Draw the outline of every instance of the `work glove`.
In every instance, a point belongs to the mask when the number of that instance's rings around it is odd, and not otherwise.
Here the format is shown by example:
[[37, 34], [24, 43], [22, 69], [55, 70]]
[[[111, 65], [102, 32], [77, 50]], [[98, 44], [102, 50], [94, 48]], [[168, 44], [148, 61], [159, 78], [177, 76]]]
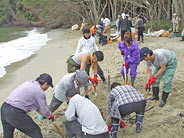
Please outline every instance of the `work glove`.
[[54, 115], [52, 113], [48, 119], [53, 121], [52, 122], [54, 121]]
[[122, 49], [121, 54], [122, 55], [124, 55], [124, 51]]
[[97, 75], [94, 75], [94, 78], [89, 78], [90, 81], [94, 84], [98, 84], [98, 82]]
[[153, 76], [149, 79], [149, 84], [151, 85], [155, 83], [156, 82], [156, 78], [157, 77]]
[[145, 88], [146, 92], [149, 92], [151, 89], [150, 84], [148, 83], [146, 83]]
[[38, 121], [40, 121], [44, 119], [45, 119], [45, 117], [41, 115], [38, 117]]
[[128, 66], [128, 63], [126, 62], [122, 65], [126, 67]]
[[89, 95], [85, 95], [85, 98], [89, 99]]
[[124, 121], [122, 119], [120, 122], [120, 128], [125, 128], [126, 125]]

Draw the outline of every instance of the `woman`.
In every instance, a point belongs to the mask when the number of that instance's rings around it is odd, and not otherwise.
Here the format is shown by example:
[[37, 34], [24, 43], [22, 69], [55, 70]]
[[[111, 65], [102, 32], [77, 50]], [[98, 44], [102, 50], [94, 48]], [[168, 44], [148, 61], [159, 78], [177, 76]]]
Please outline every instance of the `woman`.
[[126, 76], [128, 73], [130, 67], [130, 70], [131, 84], [134, 88], [134, 83], [137, 72], [136, 73], [137, 67], [138, 66], [140, 62], [139, 47], [134, 39], [132, 39], [130, 32], [126, 32], [124, 35], [123, 42], [122, 40], [119, 44], [119, 48], [121, 53], [121, 56], [122, 54], [125, 61], [123, 64], [122, 68], [121, 73], [123, 77], [124, 78], [125, 78], [124, 73], [124, 65], [126, 68]]

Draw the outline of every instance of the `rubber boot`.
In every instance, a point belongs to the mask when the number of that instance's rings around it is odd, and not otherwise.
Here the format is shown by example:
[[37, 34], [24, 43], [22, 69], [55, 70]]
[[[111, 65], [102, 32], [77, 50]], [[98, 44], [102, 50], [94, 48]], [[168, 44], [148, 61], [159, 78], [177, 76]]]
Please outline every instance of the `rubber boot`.
[[162, 98], [162, 99], [160, 103], [159, 107], [161, 107], [165, 106], [169, 93], [167, 93], [163, 91]]
[[111, 138], [117, 138], [118, 126], [119, 125], [115, 123], [111, 123]]
[[158, 97], [159, 93], [159, 87], [152, 87], [153, 92], [153, 96], [147, 100], [159, 100], [159, 95]]
[[143, 127], [142, 126], [143, 121], [144, 117], [144, 115], [138, 114], [136, 114], [136, 133], [140, 133], [141, 132]]
[[134, 87], [135, 77], [132, 77], [131, 79], [131, 83], [132, 87]]

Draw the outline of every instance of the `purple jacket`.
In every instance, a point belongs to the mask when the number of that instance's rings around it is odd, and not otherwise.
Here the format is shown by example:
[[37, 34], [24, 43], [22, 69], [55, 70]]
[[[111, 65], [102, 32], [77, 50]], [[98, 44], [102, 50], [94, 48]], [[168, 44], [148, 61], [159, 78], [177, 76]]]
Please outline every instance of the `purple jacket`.
[[46, 99], [45, 92], [41, 89], [40, 84], [36, 81], [26, 81], [26, 82], [19, 86], [9, 94], [10, 95], [6, 98], [5, 102], [10, 105], [16, 107], [25, 111], [25, 112], [29, 112], [35, 110], [41, 114], [43, 116], [47, 118], [49, 118], [51, 114], [51, 113], [48, 108], [46, 101]]
[[119, 47], [120, 51], [124, 51], [124, 55], [123, 57], [125, 58], [125, 62], [129, 63], [127, 64], [134, 63], [139, 64], [140, 62], [139, 47], [134, 39], [133, 40], [131, 43], [131, 46], [128, 48], [125, 43], [126, 42], [122, 41], [119, 43]]

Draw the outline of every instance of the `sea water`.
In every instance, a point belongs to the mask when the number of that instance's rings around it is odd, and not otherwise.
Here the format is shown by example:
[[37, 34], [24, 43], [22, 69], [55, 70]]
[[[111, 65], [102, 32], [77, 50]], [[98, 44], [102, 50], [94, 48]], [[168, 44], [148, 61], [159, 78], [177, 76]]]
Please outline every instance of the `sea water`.
[[0, 78], [4, 76], [6, 73], [6, 67], [12, 63], [20, 61], [29, 57], [34, 54], [35, 51], [39, 50], [42, 46], [46, 45], [47, 41], [51, 40], [50, 39], [47, 34], [41, 34], [35, 27], [33, 30], [29, 31], [26, 37], [22, 37], [18, 39], [9, 41], [8, 42], [0, 43]]

